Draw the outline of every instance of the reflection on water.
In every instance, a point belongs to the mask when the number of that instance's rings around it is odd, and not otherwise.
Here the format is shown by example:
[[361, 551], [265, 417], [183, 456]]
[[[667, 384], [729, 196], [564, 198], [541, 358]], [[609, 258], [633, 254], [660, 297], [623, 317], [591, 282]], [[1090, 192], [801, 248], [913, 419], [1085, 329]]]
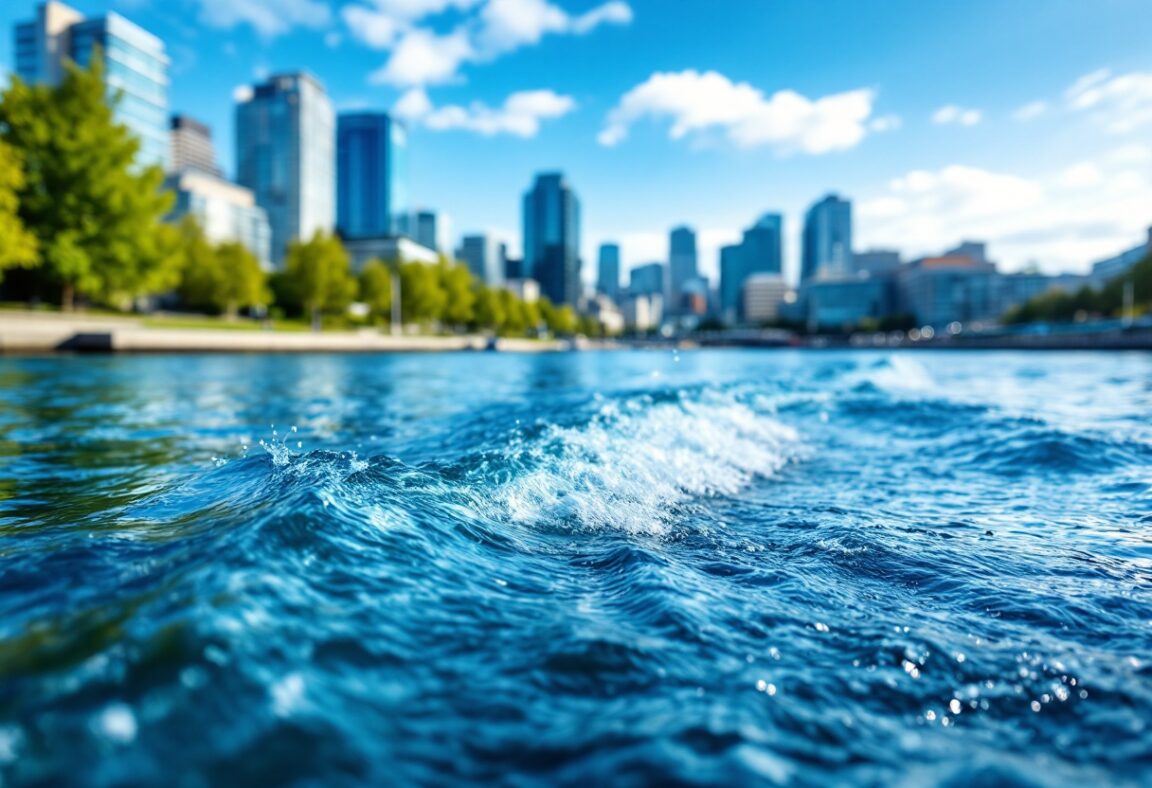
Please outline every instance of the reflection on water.
[[690, 782], [1142, 784], [1149, 774], [1152, 633], [1152, 357], [1136, 354], [778, 352], [506, 355], [62, 357], [0, 359], [0, 783], [212, 782]]

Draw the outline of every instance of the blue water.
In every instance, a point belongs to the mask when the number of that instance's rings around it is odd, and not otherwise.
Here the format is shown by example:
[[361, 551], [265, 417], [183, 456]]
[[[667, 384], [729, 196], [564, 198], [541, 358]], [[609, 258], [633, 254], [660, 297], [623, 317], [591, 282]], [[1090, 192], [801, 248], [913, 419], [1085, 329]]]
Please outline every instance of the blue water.
[[908, 353], [769, 351], [540, 355], [73, 357], [0, 359], [0, 784], [648, 784], [686, 783], [1131, 785], [1152, 784], [1152, 356], [1137, 354]]

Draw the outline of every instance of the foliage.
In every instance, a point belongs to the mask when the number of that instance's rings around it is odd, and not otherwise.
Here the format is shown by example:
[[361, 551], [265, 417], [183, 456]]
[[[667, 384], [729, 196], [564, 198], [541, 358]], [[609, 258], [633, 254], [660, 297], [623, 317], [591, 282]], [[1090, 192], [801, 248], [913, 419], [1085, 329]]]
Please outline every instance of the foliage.
[[268, 305], [271, 300], [271, 293], [267, 284], [267, 278], [256, 257], [249, 249], [239, 242], [229, 241], [215, 247], [215, 262], [219, 273], [218, 278], [219, 286], [215, 296], [215, 305], [230, 316], [234, 316], [239, 307], [255, 308]]
[[285, 266], [285, 273], [294, 296], [310, 315], [314, 328], [319, 328], [321, 316], [326, 313], [342, 313], [352, 303], [357, 291], [357, 283], [350, 270], [349, 256], [338, 238], [318, 230], [308, 241], [294, 241], [289, 246]]
[[185, 305], [201, 310], [226, 314], [232, 318], [241, 307], [265, 307], [272, 299], [267, 277], [256, 258], [246, 247], [236, 242], [227, 242], [214, 246], [208, 241], [194, 216], [186, 216], [176, 228], [180, 261], [180, 277], [177, 292]]
[[170, 209], [171, 196], [161, 190], [163, 173], [159, 167], [140, 168], [134, 163], [140, 145], [127, 127], [115, 122], [112, 105], [106, 100], [102, 59], [97, 52], [87, 70], [70, 64], [60, 85], [28, 85], [14, 77], [0, 100], [0, 138], [18, 151], [24, 163], [25, 181], [18, 191], [20, 219], [36, 238], [41, 248], [42, 285], [60, 285], [65, 308], [70, 307], [75, 294], [107, 303], [118, 303], [140, 295], [161, 292], [175, 284], [179, 262], [175, 233], [158, 222]]
[[379, 321], [387, 321], [390, 316], [393, 296], [392, 287], [393, 270], [381, 260], [370, 260], [361, 271], [359, 280], [360, 288], [360, 300], [368, 305], [373, 318]]
[[5, 268], [34, 266], [39, 260], [36, 237], [24, 227], [18, 213], [19, 201], [18, 194], [25, 184], [25, 180], [22, 163], [15, 149], [0, 142], [0, 277]]
[[475, 300], [472, 274], [466, 266], [441, 260], [438, 269], [440, 284], [445, 296], [442, 318], [444, 323], [455, 326], [463, 326], [472, 323]]
[[447, 302], [447, 295], [441, 283], [438, 267], [417, 262], [409, 262], [400, 264], [401, 302], [402, 317], [405, 323], [427, 323], [438, 322], [443, 319]]
[[1132, 288], [1134, 308], [1138, 311], [1147, 311], [1152, 308], [1152, 253], [1139, 261], [1127, 272], [1111, 280], [1100, 290], [1085, 286], [1074, 293], [1057, 290], [1048, 291], [1008, 311], [1002, 319], [1006, 324], [1017, 324], [1040, 322], [1070, 322], [1090, 316], [1119, 316], [1124, 307], [1124, 289], [1130, 284]]

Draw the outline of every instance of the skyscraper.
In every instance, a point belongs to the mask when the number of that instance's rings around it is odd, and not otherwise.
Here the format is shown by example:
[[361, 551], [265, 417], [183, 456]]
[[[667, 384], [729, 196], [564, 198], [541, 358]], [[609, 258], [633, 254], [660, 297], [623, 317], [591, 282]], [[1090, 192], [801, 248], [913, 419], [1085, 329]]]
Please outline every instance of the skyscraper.
[[746, 278], [742, 253], [744, 247], [740, 244], [735, 244], [722, 247], [720, 251], [720, 306], [721, 316], [724, 321], [730, 323], [736, 322], [740, 318], [742, 310], [741, 294], [743, 283]]
[[743, 277], [746, 278], [754, 274], [766, 273], [778, 275], [782, 275], [783, 247], [783, 217], [777, 213], [766, 213], [758, 219], [753, 226], [744, 231], [742, 242], [742, 257], [744, 265]]
[[217, 162], [209, 127], [194, 119], [184, 115], [173, 115], [170, 120], [170, 171], [175, 172], [193, 170], [217, 176], [222, 174]]
[[657, 295], [663, 297], [667, 287], [665, 272], [666, 266], [658, 261], [633, 268], [630, 273], [630, 283], [629, 290], [634, 295]]
[[499, 286], [505, 282], [505, 268], [504, 245], [487, 234], [476, 234], [463, 237], [457, 257], [465, 263], [473, 275], [478, 280], [489, 286]]
[[843, 199], [834, 194], [830, 194], [812, 206], [806, 214], [803, 235], [803, 243], [800, 281], [802, 285], [812, 279], [835, 279], [849, 276], [853, 267], [852, 224], [851, 202]]
[[618, 244], [612, 243], [604, 243], [599, 247], [597, 289], [602, 293], [614, 299], [618, 297], [620, 286], [620, 248]]
[[446, 219], [434, 210], [419, 210], [410, 217], [410, 236], [418, 243], [432, 250], [441, 251], [444, 246], [444, 238], [447, 234]]
[[103, 53], [105, 83], [109, 98], [118, 97], [114, 116], [138, 137], [141, 146], [136, 161], [142, 165], [158, 165], [167, 169], [169, 154], [168, 119], [168, 59], [163, 41], [114, 12], [89, 19], [63, 3], [47, 2], [40, 4], [35, 19], [17, 24], [14, 29], [15, 71], [26, 83], [59, 84], [66, 72], [65, 65], [68, 60], [87, 68], [97, 48]]
[[581, 262], [579, 256], [580, 208], [578, 199], [562, 173], [542, 173], [537, 176], [534, 185], [525, 195], [523, 201], [523, 245], [526, 274], [540, 283], [542, 293], [556, 304], [576, 305], [580, 294], [580, 274]]
[[335, 116], [323, 85], [310, 74], [297, 72], [272, 76], [239, 99], [236, 109], [236, 157], [239, 183], [253, 191], [257, 202], [267, 212], [272, 232], [272, 259], [275, 265], [281, 265], [290, 242], [311, 237], [316, 231], [332, 231], [335, 218]]
[[195, 168], [188, 168], [168, 176], [165, 186], [175, 194], [176, 200], [166, 221], [175, 222], [188, 215], [195, 217], [207, 239], [213, 242], [236, 241], [248, 248], [265, 269], [271, 266], [271, 231], [265, 211], [257, 205], [251, 191], [212, 174]]
[[669, 239], [669, 311], [674, 314], [679, 313], [684, 307], [685, 284], [698, 277], [697, 241], [695, 232], [688, 226], [680, 226], [671, 231]]
[[336, 204], [337, 228], [345, 239], [373, 238], [398, 234], [401, 228], [401, 220], [407, 209], [407, 133], [404, 125], [384, 113], [344, 113], [337, 118], [337, 195]]

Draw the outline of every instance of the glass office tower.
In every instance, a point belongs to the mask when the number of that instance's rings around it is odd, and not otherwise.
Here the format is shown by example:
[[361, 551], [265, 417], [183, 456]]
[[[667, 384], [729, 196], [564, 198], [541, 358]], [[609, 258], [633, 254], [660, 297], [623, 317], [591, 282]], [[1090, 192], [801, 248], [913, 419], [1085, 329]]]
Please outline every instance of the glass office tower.
[[238, 182], [254, 192], [257, 204], [267, 212], [272, 234], [272, 258], [274, 265], [281, 266], [290, 241], [310, 239], [317, 231], [332, 232], [335, 221], [335, 115], [323, 85], [310, 74], [297, 72], [272, 76], [240, 98], [236, 110], [236, 153]]
[[141, 147], [136, 160], [143, 165], [158, 165], [168, 170], [169, 159], [168, 76], [169, 60], [162, 40], [115, 13], [89, 19], [62, 3], [48, 2], [40, 5], [35, 20], [15, 25], [15, 71], [25, 82], [59, 84], [65, 73], [65, 63], [71, 61], [86, 68], [97, 50], [103, 54], [108, 97], [116, 100], [115, 117], [139, 138]]
[[343, 237], [349, 239], [373, 238], [400, 234], [404, 218], [407, 213], [407, 133], [404, 125], [384, 113], [346, 113], [339, 115], [337, 122], [337, 227]]
[[523, 201], [523, 220], [524, 264], [528, 276], [538, 281], [543, 294], [556, 304], [576, 305], [580, 295], [580, 275], [581, 263], [579, 255], [580, 209], [578, 198], [561, 173], [543, 173], [538, 175], [532, 188], [525, 195]]

